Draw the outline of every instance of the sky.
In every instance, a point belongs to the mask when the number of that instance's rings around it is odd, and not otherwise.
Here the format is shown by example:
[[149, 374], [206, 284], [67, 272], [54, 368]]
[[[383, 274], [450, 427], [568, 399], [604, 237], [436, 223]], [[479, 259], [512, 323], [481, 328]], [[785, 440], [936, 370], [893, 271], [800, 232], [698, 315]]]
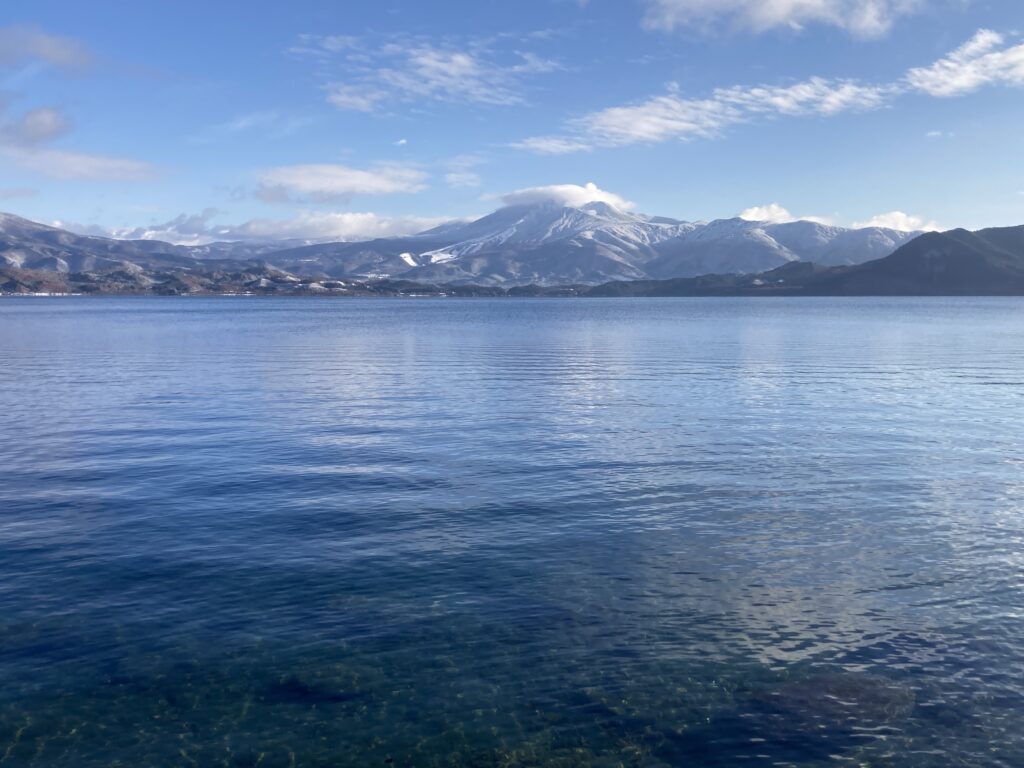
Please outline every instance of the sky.
[[998, 0], [360, 0], [227, 3], [153, 0], [130, 5], [103, 0], [5, 0], [0, 8], [0, 210], [90, 233], [188, 242], [258, 238], [359, 239], [419, 231], [446, 219], [478, 217], [511, 200], [603, 198], [643, 213], [694, 221], [736, 216], [774, 220], [813, 218], [845, 226], [876, 224], [906, 229], [1001, 226], [1024, 223], [1024, 1]]

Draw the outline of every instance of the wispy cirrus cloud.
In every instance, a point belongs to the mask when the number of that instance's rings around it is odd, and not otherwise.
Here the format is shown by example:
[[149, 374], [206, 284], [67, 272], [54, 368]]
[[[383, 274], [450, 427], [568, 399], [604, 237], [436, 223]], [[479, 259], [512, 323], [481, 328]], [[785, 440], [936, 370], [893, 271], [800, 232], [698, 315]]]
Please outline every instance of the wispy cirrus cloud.
[[326, 86], [328, 103], [343, 111], [353, 111], [371, 113], [376, 111], [386, 100], [388, 95], [386, 91], [381, 88], [367, 84], [351, 84], [336, 82]]
[[604, 109], [570, 122], [565, 135], [531, 137], [512, 146], [543, 154], [560, 154], [639, 143], [655, 143], [673, 139], [686, 140], [717, 138], [726, 128], [758, 119], [785, 116], [833, 116], [841, 113], [876, 109], [883, 105], [890, 93], [889, 87], [864, 86], [852, 81], [840, 81], [812, 78], [803, 82], [786, 86], [733, 87], [715, 90], [708, 98], [697, 99], [684, 97], [674, 85], [667, 93], [635, 104]]
[[50, 148], [22, 148], [0, 147], [0, 154], [10, 157], [23, 167], [48, 177], [64, 180], [121, 181], [136, 181], [154, 178], [158, 174], [155, 166], [145, 162], [132, 159], [100, 154], [79, 152]]
[[246, 113], [220, 123], [212, 125], [202, 130], [192, 137], [192, 141], [203, 144], [227, 140], [243, 134], [260, 134], [269, 139], [281, 139], [290, 137], [312, 124], [313, 120], [307, 116], [287, 114], [276, 110], [263, 111]]
[[695, 28], [707, 31], [724, 26], [758, 32], [781, 28], [799, 30], [808, 25], [825, 25], [843, 29], [855, 37], [868, 38], [879, 37], [889, 32], [896, 20], [919, 10], [925, 5], [924, 0], [648, 0], [643, 22], [645, 28], [670, 31], [682, 27]]
[[452, 188], [472, 188], [479, 187], [482, 183], [482, 178], [476, 169], [486, 161], [482, 156], [474, 154], [467, 154], [457, 156], [448, 162], [448, 171], [445, 175], [445, 182]]
[[261, 175], [258, 197], [270, 202], [308, 201], [317, 202], [347, 201], [359, 195], [383, 195], [419, 192], [426, 188], [427, 174], [415, 166], [390, 163], [383, 163], [364, 169], [360, 169], [340, 164], [312, 164], [283, 166], [270, 169]]
[[560, 136], [555, 135], [530, 137], [518, 142], [512, 143], [512, 147], [529, 151], [539, 154], [559, 155], [591, 150], [595, 148], [593, 141], [586, 137], [586, 131], [582, 131], [578, 137]]
[[493, 38], [451, 39], [440, 42], [410, 35], [390, 35], [379, 39], [340, 35], [323, 36], [305, 35], [290, 50], [293, 54], [311, 58], [317, 62], [329, 103], [341, 110], [372, 113], [384, 110], [398, 103], [423, 102], [463, 103], [504, 106], [524, 103], [525, 80], [532, 76], [554, 71], [562, 67], [557, 61], [509, 45], [513, 40], [506, 37]]
[[1006, 46], [1005, 36], [991, 30], [980, 30], [970, 41], [930, 66], [910, 69], [905, 80], [913, 89], [938, 97], [949, 97], [962, 95], [990, 85], [1024, 85], [1024, 45]]
[[0, 187], [0, 199], [4, 200], [26, 198], [33, 197], [39, 194], [39, 190], [33, 188], [23, 187]]
[[9, 25], [0, 27], [0, 69], [17, 67], [36, 62], [41, 62], [55, 67], [68, 74], [77, 74], [90, 68], [95, 63], [95, 57], [83, 43], [73, 38], [51, 34], [34, 25]]
[[875, 85], [851, 79], [810, 78], [792, 85], [734, 86], [716, 89], [705, 98], [684, 97], [677, 86], [671, 86], [667, 93], [640, 102], [599, 110], [568, 122], [564, 133], [526, 138], [511, 146], [541, 154], [561, 154], [640, 143], [718, 138], [730, 127], [763, 119], [813, 116], [830, 118], [843, 113], [872, 111], [891, 105], [899, 97], [913, 93], [943, 97], [963, 95], [989, 85], [1024, 85], [1024, 44], [1008, 45], [1004, 36], [989, 30], [980, 30], [970, 41], [931, 66], [911, 69], [897, 81]]

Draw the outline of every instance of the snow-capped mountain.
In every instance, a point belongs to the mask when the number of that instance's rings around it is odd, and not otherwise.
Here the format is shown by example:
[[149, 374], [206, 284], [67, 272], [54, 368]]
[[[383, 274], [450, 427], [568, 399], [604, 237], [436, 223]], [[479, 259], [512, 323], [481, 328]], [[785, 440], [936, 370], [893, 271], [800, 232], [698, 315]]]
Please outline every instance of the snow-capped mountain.
[[81, 272], [123, 268], [127, 265], [141, 266], [186, 264], [194, 260], [227, 261], [252, 260], [287, 247], [288, 243], [246, 242], [215, 242], [200, 246], [181, 246], [154, 240], [127, 240], [77, 234], [60, 228], [35, 222], [10, 214], [0, 213], [0, 266], [56, 272]]
[[657, 256], [654, 246], [692, 229], [695, 225], [670, 219], [657, 219], [621, 210], [605, 202], [590, 202], [578, 207], [569, 206], [556, 201], [508, 206], [476, 221], [454, 227], [445, 227], [427, 232], [424, 236], [443, 236], [453, 242], [416, 255], [417, 267], [402, 276], [414, 280], [500, 284], [593, 283], [616, 279], [639, 279], [647, 276], [643, 264]]
[[855, 264], [887, 256], [916, 234], [876, 228], [854, 230], [808, 221], [772, 224], [736, 218], [695, 223], [645, 216], [620, 209], [606, 202], [591, 202], [576, 208], [552, 201], [527, 205], [508, 206], [472, 223], [432, 230], [424, 235], [445, 237], [455, 242], [415, 255], [417, 266], [402, 275], [411, 279], [446, 282], [496, 284], [540, 283], [545, 284], [694, 276], [708, 274], [761, 272], [794, 261], [811, 261], [825, 265]]
[[605, 202], [592, 202], [576, 208], [553, 201], [549, 203], [508, 206], [478, 220], [458, 227], [442, 229], [443, 234], [457, 239], [452, 245], [425, 254], [428, 263], [440, 263], [468, 255], [514, 248], [528, 248], [581, 238], [603, 242], [610, 247], [627, 250], [648, 248], [690, 229], [693, 225], [666, 219], [657, 220], [617, 209]]
[[277, 269], [301, 276], [358, 279], [385, 277], [422, 281], [507, 286], [528, 284], [553, 285], [765, 271], [797, 260], [829, 265], [857, 264], [887, 256], [917, 234], [877, 228], [851, 230], [809, 221], [766, 223], [736, 218], [694, 223], [634, 213], [602, 200], [573, 205], [554, 199], [509, 205], [475, 221], [450, 223], [416, 235], [359, 242], [325, 243], [295, 247], [295, 243], [224, 244], [190, 247], [151, 241], [127, 241], [81, 236], [8, 215], [0, 215], [0, 266], [67, 272], [122, 268], [126, 265], [185, 265], [193, 261], [261, 261]]
[[691, 277], [707, 274], [748, 273], [765, 271], [796, 261], [807, 261], [829, 266], [852, 265], [888, 256], [901, 245], [919, 234], [879, 228], [850, 229], [809, 221], [798, 221], [774, 224], [734, 218], [706, 223], [656, 246], [658, 256], [647, 265], [647, 272], [654, 278]]

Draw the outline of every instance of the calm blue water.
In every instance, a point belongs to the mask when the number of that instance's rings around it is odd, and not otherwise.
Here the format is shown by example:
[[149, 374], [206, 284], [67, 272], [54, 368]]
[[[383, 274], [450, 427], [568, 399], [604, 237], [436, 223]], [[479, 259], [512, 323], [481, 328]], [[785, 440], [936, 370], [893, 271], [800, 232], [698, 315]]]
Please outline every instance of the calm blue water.
[[0, 766], [702, 766], [771, 765], [1024, 766], [1024, 300], [580, 300], [1, 299], [0, 309]]

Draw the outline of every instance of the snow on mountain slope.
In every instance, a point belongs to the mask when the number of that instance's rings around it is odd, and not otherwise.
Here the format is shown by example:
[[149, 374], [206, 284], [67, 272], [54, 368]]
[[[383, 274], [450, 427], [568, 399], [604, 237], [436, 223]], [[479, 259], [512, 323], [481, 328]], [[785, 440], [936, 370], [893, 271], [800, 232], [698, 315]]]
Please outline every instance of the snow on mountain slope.
[[803, 261], [811, 261], [826, 266], [852, 265], [888, 256], [904, 243], [920, 234], [916, 232], [904, 232], [876, 227], [852, 230], [808, 221], [797, 221], [789, 223], [766, 225], [763, 230], [774, 240], [792, 252], [798, 254]]
[[709, 222], [655, 246], [658, 256], [647, 264], [647, 272], [654, 278], [691, 277], [708, 274], [747, 273], [766, 271], [794, 261], [809, 261], [829, 266], [861, 263], [886, 256], [919, 233], [907, 233], [875, 228], [854, 230], [808, 221], [773, 224], [734, 218]]
[[443, 229], [444, 234], [457, 240], [452, 245], [424, 254], [426, 263], [442, 263], [468, 255], [503, 250], [512, 247], [533, 247], [582, 238], [604, 243], [612, 248], [643, 250], [661, 241], [677, 235], [691, 225], [669, 220], [653, 221], [649, 218], [622, 211], [604, 202], [592, 202], [576, 208], [550, 201], [534, 204], [509, 206], [461, 227]]
[[0, 213], [0, 265], [59, 271], [92, 271], [122, 267], [126, 264], [185, 266], [199, 259], [259, 259], [291, 274], [340, 278], [388, 277], [427, 281], [512, 285], [532, 283], [547, 285], [766, 271], [794, 261], [810, 261], [829, 266], [862, 263], [887, 256], [917, 234], [878, 228], [851, 230], [804, 220], [777, 224], [735, 218], [695, 223], [636, 214], [603, 200], [571, 205], [564, 200], [548, 199], [509, 205], [473, 222], [456, 221], [413, 236], [359, 242], [321, 243], [295, 247], [297, 243], [227, 243], [196, 247], [179, 246], [155, 241], [127, 241], [82, 236]]

